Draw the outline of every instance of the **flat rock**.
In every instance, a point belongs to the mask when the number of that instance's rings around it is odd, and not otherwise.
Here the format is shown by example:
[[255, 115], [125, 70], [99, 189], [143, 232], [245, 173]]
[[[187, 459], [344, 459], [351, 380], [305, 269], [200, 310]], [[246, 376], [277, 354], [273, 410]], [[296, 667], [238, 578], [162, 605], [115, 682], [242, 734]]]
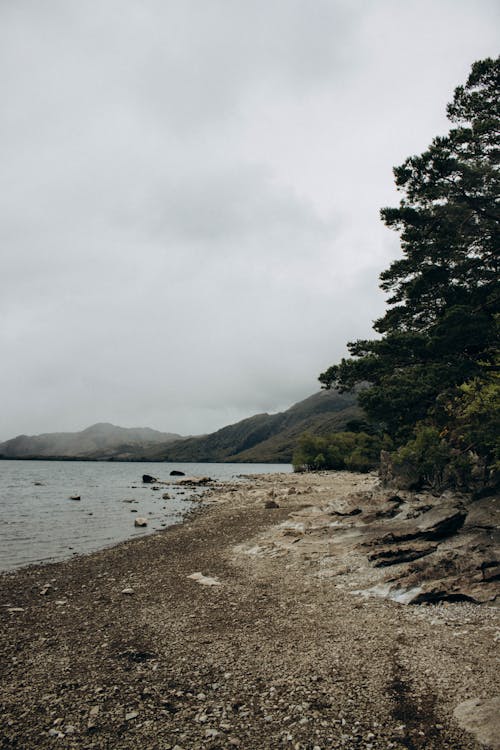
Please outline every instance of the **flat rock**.
[[401, 490], [396, 494], [376, 486], [370, 489], [332, 497], [317, 495], [306, 505], [294, 508], [286, 520], [269, 531], [262, 539], [254, 540], [240, 551], [253, 557], [293, 555], [317, 561], [317, 577], [326, 578], [356, 571], [351, 584], [352, 590], [389, 598], [407, 604], [468, 601], [474, 603], [494, 603], [500, 595], [500, 538], [498, 498], [491, 497], [475, 501], [466, 496], [447, 492], [440, 496]]
[[374, 551], [368, 554], [368, 559], [377, 567], [381, 567], [400, 564], [413, 561], [432, 553], [437, 550], [437, 544], [417, 543], [385, 547], [379, 547]]
[[480, 743], [487, 746], [492, 750], [500, 750], [500, 696], [489, 699], [473, 698], [459, 704], [454, 711], [454, 715], [461, 727], [473, 734]]
[[498, 529], [500, 526], [500, 499], [497, 495], [471, 502], [464, 525], [464, 529], [476, 528], [487, 529]]
[[448, 507], [439, 505], [425, 512], [417, 519], [416, 524], [417, 533], [427, 539], [440, 540], [452, 535], [456, 533], [463, 525], [467, 515], [465, 509], [454, 506]]
[[220, 586], [221, 582], [217, 578], [203, 575], [201, 572], [196, 572], [186, 577], [193, 580], [202, 585], [209, 586]]
[[[467, 514], [465, 510], [456, 507], [436, 506], [420, 514], [416, 507], [415, 516], [400, 521], [396, 519], [386, 527], [388, 532], [380, 537], [380, 541], [388, 544], [393, 542], [397, 543], [416, 539], [427, 540], [441, 540], [456, 533], [464, 523]], [[375, 536], [378, 530], [375, 528]]]

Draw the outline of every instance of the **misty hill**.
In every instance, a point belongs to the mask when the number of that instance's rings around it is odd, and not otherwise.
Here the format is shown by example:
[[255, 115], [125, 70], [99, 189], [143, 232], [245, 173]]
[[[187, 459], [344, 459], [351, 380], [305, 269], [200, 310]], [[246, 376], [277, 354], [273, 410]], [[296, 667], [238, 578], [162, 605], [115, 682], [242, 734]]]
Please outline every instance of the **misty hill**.
[[291, 462], [294, 449], [300, 435], [306, 431], [319, 435], [341, 431], [349, 421], [360, 418], [361, 412], [356, 403], [357, 399], [355, 394], [339, 394], [332, 390], [323, 390], [277, 414], [259, 414], [223, 428], [209, 435], [178, 440], [166, 445], [151, 446], [147, 453], [147, 459], [160, 461], [241, 462]]
[[136, 455], [138, 450], [144, 446], [151, 446], [158, 443], [164, 444], [181, 437], [177, 434], [160, 432], [150, 428], [125, 428], [106, 423], [99, 423], [89, 427], [82, 431], [71, 433], [50, 433], [33, 436], [21, 435], [0, 444], [0, 457], [7, 458], [36, 458], [111, 458], [118, 454], [122, 460]]
[[87, 460], [207, 462], [245, 462], [290, 463], [299, 436], [308, 431], [316, 435], [323, 435], [343, 430], [350, 421], [360, 418], [361, 414], [355, 394], [340, 394], [332, 390], [322, 390], [282, 412], [275, 414], [258, 414], [207, 435], [186, 438], [170, 433], [164, 433], [148, 428], [123, 428], [101, 422], [77, 433], [51, 433], [35, 436], [22, 435], [0, 444], [0, 458], [82, 459]]

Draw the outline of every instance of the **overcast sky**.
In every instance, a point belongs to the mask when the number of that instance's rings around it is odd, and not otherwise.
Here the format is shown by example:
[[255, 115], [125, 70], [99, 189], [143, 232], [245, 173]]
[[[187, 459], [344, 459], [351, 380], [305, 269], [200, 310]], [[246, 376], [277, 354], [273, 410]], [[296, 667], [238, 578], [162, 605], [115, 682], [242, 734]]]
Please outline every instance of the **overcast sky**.
[[473, 60], [498, 55], [499, 4], [491, 0], [0, 0], [0, 440], [22, 433], [81, 429], [99, 420], [190, 434], [208, 432], [254, 413], [280, 410], [318, 390], [317, 374], [346, 354], [345, 342], [370, 335], [372, 322], [385, 309], [377, 275], [398, 255], [398, 238], [379, 221], [379, 208], [397, 203], [391, 167], [424, 150], [434, 136], [448, 130], [444, 111], [455, 86], [465, 82]]

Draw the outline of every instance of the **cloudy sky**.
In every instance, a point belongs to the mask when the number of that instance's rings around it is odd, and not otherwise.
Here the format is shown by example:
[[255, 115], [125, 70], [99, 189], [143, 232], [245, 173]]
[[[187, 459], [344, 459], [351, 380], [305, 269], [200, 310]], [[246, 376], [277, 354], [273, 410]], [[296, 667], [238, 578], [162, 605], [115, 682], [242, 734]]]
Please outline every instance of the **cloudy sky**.
[[127, 0], [0, 0], [0, 440], [22, 433], [81, 429], [98, 420], [185, 433], [207, 432], [257, 412], [280, 410], [318, 390], [317, 374], [344, 355], [346, 341], [371, 335], [371, 323], [385, 308], [377, 277], [398, 253], [398, 240], [378, 219], [379, 208], [397, 203], [391, 168], [426, 148], [433, 136], [446, 131], [445, 106], [457, 84], [464, 83], [473, 60], [498, 54], [499, 5], [493, 0]]

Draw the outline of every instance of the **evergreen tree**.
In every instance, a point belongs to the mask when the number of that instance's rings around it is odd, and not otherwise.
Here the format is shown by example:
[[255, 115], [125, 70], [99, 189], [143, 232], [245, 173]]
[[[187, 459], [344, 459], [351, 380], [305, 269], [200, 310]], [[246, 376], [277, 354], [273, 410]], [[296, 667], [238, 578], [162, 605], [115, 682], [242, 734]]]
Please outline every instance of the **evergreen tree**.
[[373, 324], [380, 338], [348, 343], [351, 356], [319, 375], [323, 387], [349, 391], [356, 383], [367, 381], [371, 386], [360, 393], [359, 401], [371, 418], [382, 424], [386, 431], [401, 444], [408, 439], [417, 423], [425, 419], [445, 430], [450, 420], [450, 405], [460, 392], [458, 387], [470, 381], [488, 383], [489, 375], [498, 370], [499, 274], [499, 199], [500, 62], [498, 58], [475, 62], [465, 86], [458, 87], [447, 109], [448, 118], [454, 125], [446, 136], [435, 138], [423, 155], [411, 157], [394, 170], [396, 185], [403, 196], [398, 208], [383, 208], [381, 215], [386, 225], [400, 233], [402, 256], [380, 275], [381, 288], [389, 294], [386, 314]]

